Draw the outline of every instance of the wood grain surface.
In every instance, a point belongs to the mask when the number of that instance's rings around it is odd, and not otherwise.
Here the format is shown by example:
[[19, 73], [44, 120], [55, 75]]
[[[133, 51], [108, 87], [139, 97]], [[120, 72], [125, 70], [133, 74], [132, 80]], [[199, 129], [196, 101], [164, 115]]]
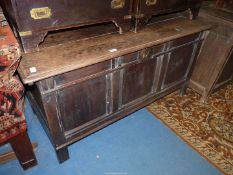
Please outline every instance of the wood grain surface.
[[[73, 41], [65, 44], [59, 44], [54, 46], [43, 48], [38, 52], [31, 53], [23, 55], [20, 65], [18, 69], [19, 74], [24, 84], [28, 84], [53, 76], [98, 63], [107, 60], [126, 54], [131, 53], [144, 48], [159, 44], [194, 33], [197, 33], [211, 28], [212, 25], [206, 24], [199, 20], [190, 20], [183, 18], [178, 18], [176, 19], [166, 20], [162, 22], [157, 23], [142, 30], [137, 33], [129, 32], [121, 35], [117, 34], [106, 35], [77, 41]], [[30, 71], [30, 68], [35, 68], [36, 72]]]

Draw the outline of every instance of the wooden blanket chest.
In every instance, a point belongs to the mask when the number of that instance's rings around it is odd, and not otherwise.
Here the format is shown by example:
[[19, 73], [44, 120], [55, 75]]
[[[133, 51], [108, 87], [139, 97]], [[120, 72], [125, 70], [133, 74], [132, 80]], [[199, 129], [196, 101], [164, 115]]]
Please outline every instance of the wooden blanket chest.
[[18, 71], [24, 84], [28, 84], [28, 94], [34, 110], [39, 117], [56, 151], [59, 162], [63, 162], [69, 158], [67, 146], [72, 143], [104, 127], [147, 105], [157, 99], [178, 89], [183, 93], [187, 86], [194, 63], [206, 33], [210, 26], [203, 24], [197, 20], [190, 21], [182, 17], [174, 19], [167, 20], [146, 28], [137, 33], [128, 32], [121, 35], [115, 34], [91, 38], [86, 40], [74, 41], [68, 43], [50, 47], [43, 48], [39, 52], [24, 54], [21, 62]]

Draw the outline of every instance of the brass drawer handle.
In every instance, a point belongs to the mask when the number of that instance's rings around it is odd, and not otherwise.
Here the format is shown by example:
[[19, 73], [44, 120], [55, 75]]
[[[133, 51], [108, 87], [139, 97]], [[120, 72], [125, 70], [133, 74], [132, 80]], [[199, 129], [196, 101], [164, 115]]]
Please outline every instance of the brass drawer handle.
[[51, 9], [48, 7], [43, 7], [41, 8], [35, 8], [31, 9], [30, 14], [31, 14], [31, 18], [36, 19], [34, 20], [49, 18], [53, 15], [52, 14]]
[[146, 0], [146, 5], [149, 6], [155, 5], [157, 2], [157, 0]]
[[111, 3], [111, 8], [114, 9], [120, 9], [124, 7], [125, 5], [125, 0], [112, 0]]

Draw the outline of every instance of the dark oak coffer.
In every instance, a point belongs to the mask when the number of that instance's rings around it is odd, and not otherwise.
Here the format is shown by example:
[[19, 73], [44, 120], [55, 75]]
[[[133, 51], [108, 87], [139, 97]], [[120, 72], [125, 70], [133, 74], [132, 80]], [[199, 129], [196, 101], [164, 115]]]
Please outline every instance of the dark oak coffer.
[[147, 105], [155, 100], [164, 96], [178, 89], [181, 89], [181, 95], [185, 91], [198, 53], [201, 46], [207, 30], [211, 26], [202, 24], [200, 21], [196, 20], [191, 21], [183, 18], [166, 20], [156, 25], [147, 27], [136, 34], [131, 32], [120, 35], [116, 34], [105, 36], [90, 38], [83, 41], [60, 44], [56, 46], [44, 48], [39, 52], [24, 54], [21, 62], [18, 71], [24, 83], [29, 84], [28, 89], [28, 95], [33, 108], [41, 121], [57, 153], [58, 159], [61, 163], [69, 158], [67, 146], [72, 143], [104, 127]]
[[43, 0], [1, 0], [0, 2], [5, 12], [16, 32], [20, 37], [23, 48], [25, 52], [31, 52], [39, 49], [38, 45], [42, 42], [49, 31], [51, 31], [94, 24], [109, 22], [113, 22], [119, 29], [119, 33], [122, 33], [131, 29], [135, 28], [134, 31], [137, 31], [138, 26], [142, 27], [151, 16], [190, 9], [191, 11], [191, 18], [195, 18], [197, 16], [202, 0], [55, 0], [51, 1]]

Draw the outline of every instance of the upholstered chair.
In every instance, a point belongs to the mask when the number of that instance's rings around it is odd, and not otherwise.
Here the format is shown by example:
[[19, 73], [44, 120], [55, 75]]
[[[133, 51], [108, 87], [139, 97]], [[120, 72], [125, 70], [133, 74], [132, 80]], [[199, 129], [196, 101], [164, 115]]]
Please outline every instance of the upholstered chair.
[[18, 77], [14, 76], [16, 70], [19, 63], [20, 57], [20, 51], [19, 46], [3, 14], [0, 9], [0, 146], [8, 142], [11, 146], [22, 167], [25, 169], [37, 164], [31, 143], [27, 134], [27, 127], [25, 118], [23, 114], [24, 104], [24, 88], [20, 81]]

